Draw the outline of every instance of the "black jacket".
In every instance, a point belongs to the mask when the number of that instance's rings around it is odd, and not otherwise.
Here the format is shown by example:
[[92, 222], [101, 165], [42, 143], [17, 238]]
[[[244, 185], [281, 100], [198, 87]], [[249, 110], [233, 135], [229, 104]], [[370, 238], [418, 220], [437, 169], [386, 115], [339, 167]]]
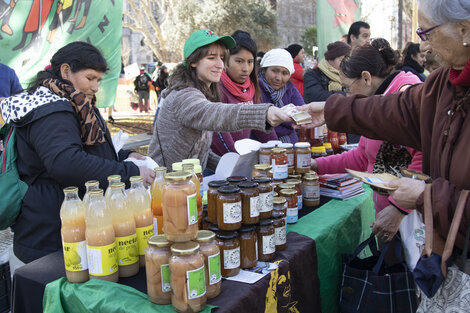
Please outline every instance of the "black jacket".
[[327, 98], [332, 95], [338, 93], [345, 95], [344, 91], [328, 91], [328, 85], [330, 80], [318, 67], [307, 71], [304, 76], [304, 83], [303, 81], [304, 88], [304, 92], [303, 96], [306, 103], [309, 103], [313, 101], [326, 101]]
[[36, 177], [35, 181], [31, 184], [23, 200], [21, 211], [13, 227], [14, 235], [14, 253], [22, 261], [27, 263], [55, 251], [61, 249], [60, 220], [59, 211], [64, 198], [63, 189], [69, 186], [78, 186], [82, 197], [85, 191], [84, 183], [89, 180], [99, 180], [100, 188], [107, 189], [107, 176], [114, 174], [120, 174], [123, 181], [128, 183], [130, 176], [139, 175], [139, 168], [131, 162], [121, 162], [128, 156], [129, 152], [120, 151], [119, 157], [115, 153], [109, 132], [97, 108], [94, 109], [102, 126], [106, 129], [106, 143], [89, 146], [83, 146], [81, 139], [79, 122], [71, 105], [66, 99], [45, 104], [34, 109], [14, 124], [17, 128], [17, 147], [18, 155], [17, 164], [19, 173], [22, 180], [29, 181]]

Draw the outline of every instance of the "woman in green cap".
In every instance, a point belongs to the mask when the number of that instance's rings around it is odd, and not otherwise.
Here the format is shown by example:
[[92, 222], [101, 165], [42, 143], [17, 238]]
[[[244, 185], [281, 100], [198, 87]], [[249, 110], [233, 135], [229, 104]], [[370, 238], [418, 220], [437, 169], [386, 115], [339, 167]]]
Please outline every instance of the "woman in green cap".
[[230, 132], [245, 129], [254, 129], [269, 132], [274, 127], [285, 121], [291, 121], [290, 117], [281, 110], [271, 104], [233, 104], [221, 103], [218, 84], [223, 70], [227, 50], [235, 47], [236, 43], [231, 36], [218, 36], [210, 30], [204, 29], [194, 32], [186, 41], [184, 47], [184, 62], [177, 66], [169, 81], [169, 85], [162, 94], [162, 98], [154, 125], [153, 136], [149, 146], [148, 155], [161, 166], [166, 166], [170, 171], [172, 163], [177, 162], [190, 158], [198, 158], [204, 168], [215, 169], [220, 157], [211, 152], [212, 131]]

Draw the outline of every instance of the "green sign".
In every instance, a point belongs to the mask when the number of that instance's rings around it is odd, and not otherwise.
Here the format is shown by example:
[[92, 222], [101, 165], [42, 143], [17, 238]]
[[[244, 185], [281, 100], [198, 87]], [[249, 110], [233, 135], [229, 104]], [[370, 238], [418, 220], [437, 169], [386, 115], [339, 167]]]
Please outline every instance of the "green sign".
[[9, 1], [0, 0], [0, 62], [9, 66], [15, 70], [23, 87], [26, 88], [35, 77], [37, 73], [48, 65], [53, 54], [59, 49], [68, 43], [75, 41], [86, 41], [100, 49], [108, 63], [109, 70], [104, 76], [97, 97], [97, 106], [102, 107], [112, 106], [115, 100], [117, 85], [121, 69], [122, 4], [122, 0], [13, 0]]

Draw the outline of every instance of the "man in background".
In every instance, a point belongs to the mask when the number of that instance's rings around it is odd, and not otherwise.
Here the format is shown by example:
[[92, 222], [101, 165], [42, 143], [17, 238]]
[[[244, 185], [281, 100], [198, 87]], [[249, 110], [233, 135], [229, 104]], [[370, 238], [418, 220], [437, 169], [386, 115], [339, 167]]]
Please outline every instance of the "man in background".
[[370, 36], [371, 34], [370, 29], [370, 25], [367, 23], [360, 21], [358, 21], [353, 23], [350, 27], [347, 37], [347, 43], [352, 47], [350, 48], [354, 49], [359, 46], [362, 46], [368, 43], [370, 43]]
[[138, 95], [139, 99], [139, 110], [140, 112], [145, 111], [147, 114], [149, 111], [149, 86], [152, 81], [150, 75], [146, 72], [144, 67], [141, 67], [140, 71], [140, 75], [136, 77], [134, 81], [135, 91]]

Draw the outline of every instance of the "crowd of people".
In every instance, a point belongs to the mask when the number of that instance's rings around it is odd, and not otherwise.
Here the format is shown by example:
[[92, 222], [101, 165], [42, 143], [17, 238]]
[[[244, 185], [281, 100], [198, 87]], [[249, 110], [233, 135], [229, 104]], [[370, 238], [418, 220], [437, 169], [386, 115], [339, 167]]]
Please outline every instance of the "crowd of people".
[[[354, 22], [344, 40], [332, 41], [316, 68], [303, 68], [304, 48], [296, 43], [261, 54], [249, 32], [238, 30], [231, 35], [220, 36], [207, 29], [198, 30], [187, 39], [184, 46], [184, 59], [170, 74], [165, 66], [159, 67], [157, 76], [153, 79], [143, 69], [134, 82], [140, 111], [149, 111], [149, 83], [157, 86], [159, 102], [148, 156], [170, 171], [173, 163], [192, 158], [200, 159], [203, 169], [214, 170], [221, 156], [228, 152], [235, 152], [234, 141], [250, 138], [263, 142], [279, 140], [285, 143], [299, 142], [296, 124], [281, 108], [290, 104], [308, 112], [313, 118], [313, 124], [301, 127], [316, 127], [325, 123], [330, 130], [348, 133], [348, 143], [358, 143], [357, 148], [344, 153], [314, 160], [311, 168], [320, 174], [344, 172], [346, 168], [372, 172], [386, 172], [393, 166], [425, 173], [432, 178], [432, 206], [435, 229], [445, 240], [461, 190], [470, 189], [470, 182], [466, 179], [470, 170], [465, 132], [470, 132], [467, 120], [470, 98], [470, 7], [462, 2], [451, 0], [444, 6], [437, 0], [428, 5], [421, 1], [419, 7], [419, 43], [408, 43], [402, 53], [393, 49], [387, 40], [379, 38], [370, 41], [371, 27], [365, 22]], [[155, 176], [153, 170], [122, 161], [129, 157], [143, 159], [142, 155], [129, 151], [116, 153], [107, 126], [96, 106], [95, 97], [102, 75], [108, 70], [107, 63], [98, 49], [86, 42], [73, 42], [58, 50], [51, 59], [49, 68], [38, 73], [34, 82], [23, 91], [12, 70], [0, 64], [0, 73], [10, 84], [0, 83], [1, 110], [3, 121], [17, 128], [18, 169], [21, 179], [28, 182], [29, 188], [23, 201], [20, 214], [12, 228], [14, 233], [13, 256], [26, 264], [61, 248], [59, 211], [63, 198], [62, 188], [70, 185], [83, 186], [87, 180], [97, 180], [106, 189], [108, 175], [118, 174], [127, 185], [131, 176], [140, 175], [148, 186]], [[389, 184], [397, 190], [386, 195], [374, 193], [376, 219], [371, 228], [381, 242], [388, 242], [395, 235], [404, 216], [412, 210], [423, 210], [424, 181], [402, 178]], [[470, 204], [467, 203], [455, 246], [461, 250], [469, 243], [464, 240], [470, 217]], [[437, 69], [433, 61], [436, 54], [443, 66]], [[426, 67], [428, 57], [430, 69]]]

